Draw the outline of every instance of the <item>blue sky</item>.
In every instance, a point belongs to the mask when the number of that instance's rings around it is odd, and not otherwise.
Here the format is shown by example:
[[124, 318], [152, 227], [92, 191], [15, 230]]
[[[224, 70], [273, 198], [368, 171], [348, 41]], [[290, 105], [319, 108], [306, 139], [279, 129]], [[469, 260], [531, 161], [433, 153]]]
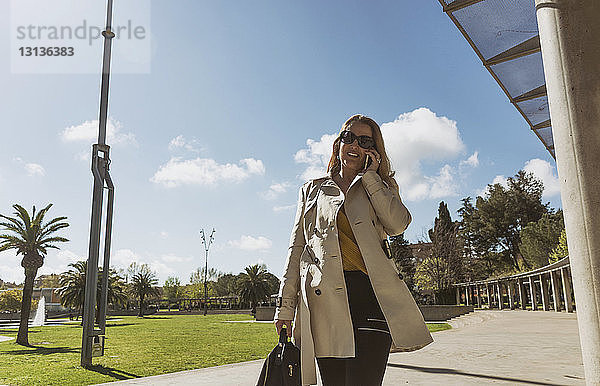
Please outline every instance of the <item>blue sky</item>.
[[[447, 201], [455, 219], [461, 197], [481, 195], [486, 185], [512, 175], [525, 167], [543, 179], [547, 187], [544, 198], [554, 207], [561, 206], [554, 161], [528, 127], [435, 0], [412, 2], [386, 1], [339, 1], [317, 2], [172, 0], [146, 2], [148, 39], [124, 50], [116, 39], [110, 94], [111, 173], [116, 187], [113, 238], [113, 266], [124, 268], [132, 261], [149, 263], [162, 280], [175, 275], [186, 283], [192, 270], [205, 264], [199, 229], [216, 229], [215, 242], [210, 251], [209, 266], [224, 272], [239, 273], [244, 267], [259, 262], [280, 276], [285, 258], [299, 185], [322, 169], [333, 137], [347, 117], [356, 113], [368, 114], [381, 124], [405, 202], [414, 217], [406, 235], [410, 241], [421, 240], [432, 225], [440, 200]], [[64, 233], [71, 241], [50, 252], [40, 273], [62, 272], [69, 263], [87, 257], [92, 180], [88, 156], [96, 136], [100, 83], [101, 40], [94, 41], [90, 74], [76, 74], [70, 66], [60, 75], [43, 68], [37, 73], [16, 73], [10, 10], [10, 2], [0, 2], [0, 20], [6, 32], [0, 35], [0, 107], [2, 115], [0, 150], [0, 213], [9, 215], [15, 202], [27, 207], [54, 204], [49, 216], [67, 216], [71, 225]], [[24, 272], [12, 251], [0, 253], [0, 279], [21, 282]], [[129, 7], [115, 4], [115, 24], [136, 18]], [[103, 24], [104, 15], [89, 7], [89, 21]], [[127, 68], [137, 58], [144, 58], [147, 71]]]

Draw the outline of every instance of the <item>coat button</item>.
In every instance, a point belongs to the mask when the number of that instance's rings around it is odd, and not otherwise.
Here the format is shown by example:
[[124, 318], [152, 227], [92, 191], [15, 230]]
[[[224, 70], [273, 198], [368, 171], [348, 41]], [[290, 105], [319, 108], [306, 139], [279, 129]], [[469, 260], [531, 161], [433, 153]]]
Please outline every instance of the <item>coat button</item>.
[[315, 258], [314, 260], [315, 264], [319, 265], [320, 261], [318, 258]]
[[316, 289], [315, 292], [316, 295], [321, 295], [321, 290], [320, 289]]
[[398, 276], [400, 280], [403, 280], [403, 274], [402, 273], [398, 273]]

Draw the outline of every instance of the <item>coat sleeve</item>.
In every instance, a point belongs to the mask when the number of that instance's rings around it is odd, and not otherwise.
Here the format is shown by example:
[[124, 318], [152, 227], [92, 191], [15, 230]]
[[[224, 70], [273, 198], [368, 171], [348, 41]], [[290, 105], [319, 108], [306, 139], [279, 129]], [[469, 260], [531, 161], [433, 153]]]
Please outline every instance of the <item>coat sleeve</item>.
[[280, 288], [275, 317], [276, 320], [293, 320], [297, 303], [298, 302], [300, 279], [300, 258], [305, 246], [305, 238], [303, 226], [304, 220], [304, 212], [306, 193], [306, 184], [299, 191], [297, 210], [291, 235], [289, 247]]
[[408, 210], [402, 202], [397, 192], [389, 187], [387, 185], [375, 171], [368, 171], [363, 174], [362, 181], [363, 185], [378, 218], [383, 226], [386, 233], [391, 236], [398, 235], [404, 232], [410, 223], [412, 219]]

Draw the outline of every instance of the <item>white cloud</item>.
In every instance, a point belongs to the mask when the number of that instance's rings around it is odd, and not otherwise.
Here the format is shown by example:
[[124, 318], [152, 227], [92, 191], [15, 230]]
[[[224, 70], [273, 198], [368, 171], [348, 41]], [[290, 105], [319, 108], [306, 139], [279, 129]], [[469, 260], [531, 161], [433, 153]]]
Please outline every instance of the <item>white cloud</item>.
[[[401, 114], [396, 120], [382, 124], [381, 128], [385, 143], [387, 152], [392, 162], [392, 166], [396, 173], [395, 177], [400, 187], [403, 198], [409, 201], [438, 198], [455, 194], [457, 186], [451, 185], [455, 181], [451, 178], [450, 170], [443, 167], [438, 176], [426, 176], [422, 169], [423, 160], [430, 162], [452, 160], [465, 152], [465, 146], [460, 137], [456, 122], [445, 117], [438, 116], [427, 108], [420, 108], [410, 112]], [[319, 141], [308, 139], [306, 148], [299, 150], [294, 157], [296, 162], [309, 164], [301, 176], [304, 180], [324, 175], [332, 150], [332, 145], [337, 135], [333, 134], [322, 135]], [[470, 157], [472, 163], [477, 159], [476, 155]]]
[[297, 204], [290, 204], [292, 205], [278, 206], [274, 206], [273, 209], [274, 212], [279, 212], [291, 210], [297, 208]]
[[13, 282], [19, 284], [24, 281], [24, 271], [20, 264], [22, 257], [21, 255], [17, 256], [14, 250], [9, 250], [0, 252], [0, 279], [7, 282]]
[[169, 234], [169, 233], [165, 231], [161, 231], [160, 234], [159, 234], [162, 239], [164, 239], [168, 238]]
[[262, 197], [268, 200], [272, 200], [277, 198], [277, 197], [283, 193], [287, 192], [287, 191], [291, 186], [291, 184], [287, 182], [284, 182], [280, 183], [273, 183], [269, 188], [267, 191], [262, 193]]
[[523, 171], [534, 173], [532, 174], [543, 181], [544, 189], [543, 196], [546, 198], [558, 195], [560, 194], [560, 181], [555, 173], [555, 169], [549, 162], [539, 159], [531, 159], [524, 164]]
[[[548, 162], [540, 159], [532, 159], [527, 161], [522, 169], [533, 174], [537, 178], [543, 182], [544, 188], [543, 197], [547, 199], [560, 194], [560, 185], [559, 180], [555, 172], [555, 167]], [[508, 179], [502, 175], [497, 175], [493, 180], [491, 184], [499, 184], [505, 188], [508, 188]], [[480, 196], [484, 196], [489, 192], [488, 185], [477, 193]]]
[[163, 262], [174, 263], [188, 261], [186, 257], [180, 257], [170, 254], [163, 255], [158, 258], [154, 257], [142, 256], [130, 249], [119, 249], [112, 254], [111, 259], [111, 267], [127, 269], [131, 263], [144, 264], [148, 264], [151, 270], [156, 274], [160, 281], [164, 281], [167, 277], [172, 276], [177, 272], [173, 267]]
[[111, 266], [119, 266], [122, 268], [127, 268], [130, 264], [134, 262], [139, 263], [143, 263], [143, 262], [140, 256], [130, 249], [120, 249], [115, 251], [111, 255]]
[[433, 112], [426, 108], [420, 108], [410, 112], [402, 114], [395, 120], [381, 125], [382, 132], [386, 143], [386, 149], [396, 172], [396, 179], [406, 200], [415, 200], [444, 197], [446, 193], [454, 194], [456, 188], [449, 185], [451, 180], [448, 168], [440, 170], [440, 175], [436, 177], [428, 177], [424, 175], [421, 165], [423, 161], [441, 161], [455, 158], [464, 152], [465, 146], [460, 137], [456, 122], [445, 117], [439, 117]]
[[170, 253], [169, 254], [165, 254], [160, 256], [160, 260], [161, 260], [167, 263], [176, 263], [187, 262], [192, 261], [192, 257], [177, 256], [177, 255]]
[[501, 175], [497, 175], [497, 176], [493, 178], [492, 185], [499, 184], [505, 188], [508, 188], [508, 180], [505, 176]]
[[172, 139], [169, 144], [168, 147], [170, 151], [174, 151], [182, 149], [189, 151], [198, 153], [200, 151], [197, 145], [198, 145], [197, 140], [194, 139], [190, 140], [186, 139], [183, 135], [179, 135]]
[[272, 245], [272, 241], [265, 237], [261, 236], [255, 237], [244, 235], [243, 234], [239, 240], [232, 240], [228, 242], [228, 245], [238, 249], [255, 251], [256, 250], [263, 250], [270, 249]]
[[461, 161], [460, 164], [462, 166], [466, 166], [475, 167], [479, 166], [478, 151], [475, 151], [472, 155], [465, 160]]
[[26, 163], [24, 167], [26, 171], [29, 176], [44, 176], [45, 174], [45, 169], [40, 164], [32, 163]]
[[[495, 176], [491, 183], [491, 185], [499, 184], [506, 189], [507, 187], [508, 189], [508, 179], [503, 175], [499, 175]], [[475, 192], [477, 196], [485, 197], [489, 192], [489, 185], [486, 185], [485, 187]]]
[[233, 164], [219, 164], [214, 159], [200, 158], [186, 160], [176, 157], [172, 157], [164, 166], [163, 164], [149, 181], [171, 188], [183, 185], [199, 185], [214, 186], [223, 181], [233, 182], [238, 183], [248, 178], [252, 175], [264, 175], [265, 169], [262, 161], [250, 158], [240, 160], [239, 165]]
[[[94, 143], [97, 141], [99, 129], [99, 120], [93, 120], [91, 121], [86, 121], [79, 125], [65, 128], [61, 133], [62, 139], [69, 142], [85, 142]], [[136, 142], [135, 136], [132, 132], [122, 133], [122, 123], [112, 118], [108, 118], [107, 127], [106, 142], [110, 145], [117, 144], [126, 145], [131, 144], [135, 146]]]
[[17, 163], [22, 165], [26, 172], [28, 176], [45, 176], [45, 170], [43, 166], [39, 164], [35, 163], [28, 163], [24, 161], [21, 157], [13, 157], [13, 161]]
[[324, 134], [318, 142], [312, 139], [307, 139], [306, 143], [309, 148], [298, 150], [294, 156], [295, 162], [309, 164], [301, 176], [302, 180], [307, 180], [323, 176], [326, 172], [327, 165], [331, 156], [333, 143], [337, 137], [337, 134]]
[[458, 195], [457, 186], [454, 180], [452, 167], [447, 164], [441, 168], [438, 176], [432, 178], [430, 177], [425, 177], [431, 184], [429, 193], [429, 197], [434, 199], [444, 197], [454, 196]]

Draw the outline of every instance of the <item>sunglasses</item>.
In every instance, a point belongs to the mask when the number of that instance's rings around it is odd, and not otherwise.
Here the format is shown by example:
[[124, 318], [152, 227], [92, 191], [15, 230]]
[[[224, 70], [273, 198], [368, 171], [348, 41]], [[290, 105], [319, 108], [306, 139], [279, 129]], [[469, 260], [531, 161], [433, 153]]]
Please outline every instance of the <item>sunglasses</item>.
[[352, 131], [348, 130], [343, 130], [340, 134], [340, 138], [343, 143], [348, 144], [352, 144], [358, 138], [358, 144], [361, 148], [366, 149], [372, 149], [375, 145], [374, 139], [372, 137], [364, 135], [360, 136], [355, 135]]

